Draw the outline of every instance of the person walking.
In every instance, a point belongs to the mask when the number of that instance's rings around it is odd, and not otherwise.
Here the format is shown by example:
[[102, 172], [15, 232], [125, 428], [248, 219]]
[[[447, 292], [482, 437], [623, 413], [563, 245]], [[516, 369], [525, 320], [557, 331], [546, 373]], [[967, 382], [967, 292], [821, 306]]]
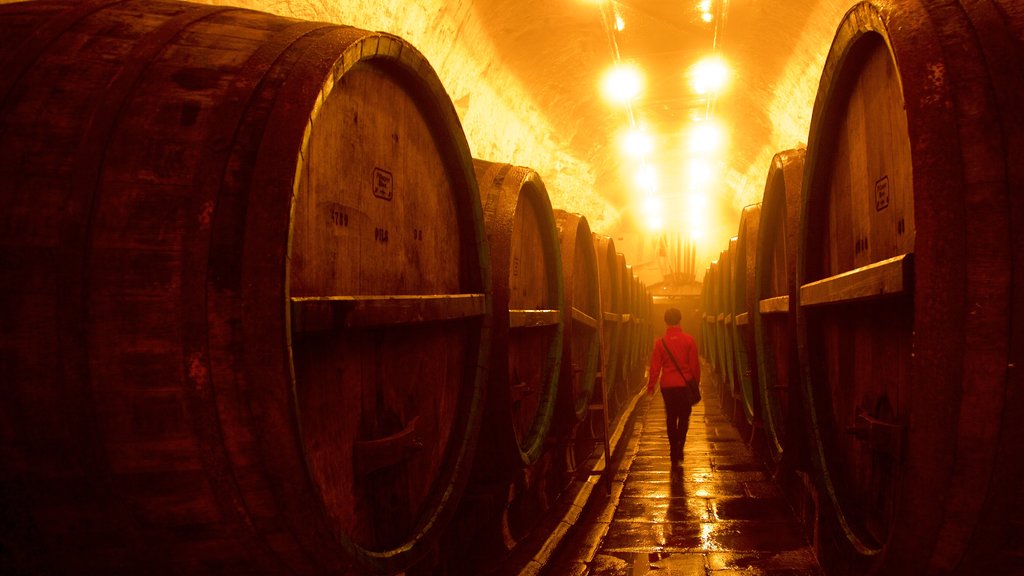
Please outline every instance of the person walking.
[[679, 324], [682, 317], [681, 312], [675, 308], [668, 308], [664, 314], [664, 320], [667, 326], [663, 337], [656, 341], [652, 353], [647, 392], [652, 395], [659, 380], [666, 411], [671, 464], [673, 468], [681, 463], [692, 406], [688, 386], [700, 386], [700, 368], [697, 347], [693, 337], [683, 331]]

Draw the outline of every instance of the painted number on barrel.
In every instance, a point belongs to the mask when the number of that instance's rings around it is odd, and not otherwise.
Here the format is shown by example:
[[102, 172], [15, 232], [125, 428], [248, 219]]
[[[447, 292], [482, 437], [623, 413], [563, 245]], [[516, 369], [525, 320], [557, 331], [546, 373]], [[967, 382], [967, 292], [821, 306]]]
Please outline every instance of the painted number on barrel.
[[389, 234], [387, 229], [377, 227], [374, 231], [374, 236], [376, 241], [382, 243], [387, 243]]
[[372, 179], [372, 187], [373, 195], [387, 201], [391, 201], [394, 193], [393, 186], [393, 176], [389, 171], [379, 168], [374, 168]]
[[418, 241], [422, 241], [423, 239], [423, 230], [415, 228], [413, 230], [413, 239]]
[[333, 207], [330, 211], [330, 219], [331, 223], [335, 226], [342, 227], [347, 227], [349, 224], [349, 217], [347, 213], [341, 210]]
[[888, 177], [884, 176], [875, 183], [875, 201], [876, 211], [880, 211], [888, 207], [890, 202], [890, 195]]

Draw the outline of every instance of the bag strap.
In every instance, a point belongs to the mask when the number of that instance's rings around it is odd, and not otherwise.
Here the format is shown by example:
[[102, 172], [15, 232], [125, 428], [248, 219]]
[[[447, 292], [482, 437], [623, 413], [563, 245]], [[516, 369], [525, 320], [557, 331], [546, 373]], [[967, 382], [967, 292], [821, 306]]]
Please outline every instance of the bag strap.
[[663, 337], [660, 341], [664, 349], [668, 354], [673, 364], [683, 379], [688, 385], [685, 375], [676, 360], [674, 356], [668, 347]]

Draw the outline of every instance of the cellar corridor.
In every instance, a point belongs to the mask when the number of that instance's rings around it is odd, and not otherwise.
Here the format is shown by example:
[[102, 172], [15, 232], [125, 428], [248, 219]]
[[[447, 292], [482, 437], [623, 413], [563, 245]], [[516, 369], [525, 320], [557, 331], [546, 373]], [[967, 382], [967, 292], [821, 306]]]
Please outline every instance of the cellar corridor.
[[599, 576], [656, 574], [660, 576], [692, 575], [809, 576], [822, 574], [793, 510], [788, 505], [781, 490], [737, 430], [722, 413], [717, 388], [705, 378], [702, 402], [694, 407], [681, 469], [670, 470], [664, 408], [660, 393], [642, 397], [636, 405], [622, 457], [613, 460], [616, 466], [610, 497], [605, 490], [595, 490], [592, 504], [568, 541], [544, 568], [543, 575]]

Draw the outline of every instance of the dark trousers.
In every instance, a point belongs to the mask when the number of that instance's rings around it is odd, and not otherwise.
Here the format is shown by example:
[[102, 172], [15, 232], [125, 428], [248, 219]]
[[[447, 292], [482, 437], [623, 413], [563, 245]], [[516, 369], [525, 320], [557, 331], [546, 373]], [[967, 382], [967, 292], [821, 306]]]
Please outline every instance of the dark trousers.
[[683, 449], [688, 428], [692, 407], [689, 401], [685, 388], [663, 388], [660, 389], [663, 397], [667, 417], [668, 437], [670, 445], [670, 456], [672, 461], [681, 461], [683, 456]]

